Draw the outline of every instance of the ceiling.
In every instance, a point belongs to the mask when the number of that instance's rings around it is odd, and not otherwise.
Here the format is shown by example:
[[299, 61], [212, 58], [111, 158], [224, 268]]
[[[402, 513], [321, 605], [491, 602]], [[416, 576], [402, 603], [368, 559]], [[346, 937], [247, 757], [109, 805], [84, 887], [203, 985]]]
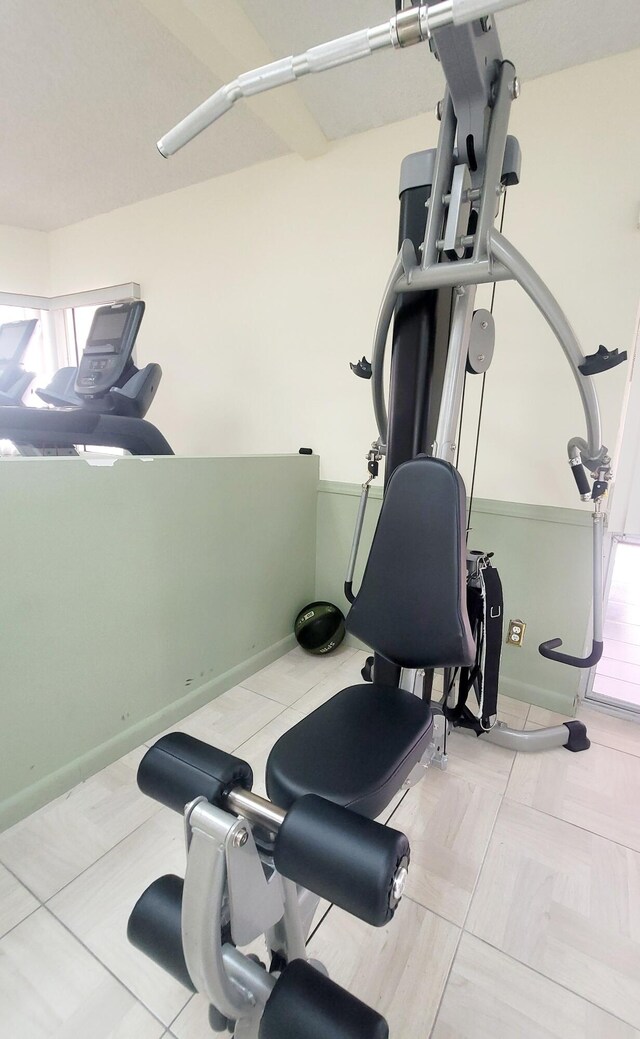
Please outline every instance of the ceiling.
[[[322, 153], [329, 141], [432, 109], [442, 93], [442, 73], [426, 47], [385, 53], [245, 102], [171, 161], [160, 158], [154, 142], [179, 119], [237, 73], [388, 18], [394, 12], [392, 0], [130, 0], [3, 0], [0, 51], [0, 122], [3, 132], [0, 172], [0, 223], [47, 230], [293, 151], [307, 158]], [[514, 60], [524, 80], [640, 46], [640, 0], [533, 0], [497, 18], [504, 53]]]

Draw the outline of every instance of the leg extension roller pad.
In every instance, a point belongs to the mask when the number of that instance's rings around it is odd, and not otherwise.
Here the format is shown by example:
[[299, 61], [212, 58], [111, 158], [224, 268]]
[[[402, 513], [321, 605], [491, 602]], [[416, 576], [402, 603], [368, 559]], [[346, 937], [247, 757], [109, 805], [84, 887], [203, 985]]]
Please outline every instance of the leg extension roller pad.
[[290, 808], [279, 831], [274, 848], [274, 864], [281, 874], [327, 899], [373, 926], [383, 926], [392, 918], [402, 893], [410, 853], [408, 840], [404, 834], [310, 793], [298, 799]]
[[259, 1039], [389, 1039], [389, 1030], [384, 1018], [303, 960], [294, 960], [284, 968], [266, 1005], [260, 1026]]
[[248, 763], [184, 733], [175, 732], [162, 737], [146, 753], [140, 764], [137, 776], [138, 786], [142, 792], [166, 806], [180, 813], [184, 811], [185, 805], [202, 795], [212, 804], [223, 807], [224, 798], [231, 789], [241, 787], [250, 790], [253, 782], [253, 773]]
[[196, 991], [188, 972], [183, 951], [181, 927], [182, 898], [184, 881], [175, 875], [165, 875], [150, 885], [138, 900], [129, 918], [127, 936], [131, 944], [153, 960], [186, 988]]

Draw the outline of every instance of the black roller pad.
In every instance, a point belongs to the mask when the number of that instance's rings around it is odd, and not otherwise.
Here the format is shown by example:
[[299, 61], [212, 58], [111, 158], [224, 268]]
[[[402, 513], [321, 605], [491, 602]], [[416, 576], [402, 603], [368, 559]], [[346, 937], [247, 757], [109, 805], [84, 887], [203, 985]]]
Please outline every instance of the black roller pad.
[[149, 886], [138, 900], [130, 916], [127, 931], [128, 941], [154, 961], [183, 985], [192, 991], [196, 991], [188, 972], [183, 951], [181, 928], [182, 899], [184, 882], [179, 876], [165, 875]]
[[259, 1039], [389, 1039], [388, 1024], [382, 1016], [303, 960], [294, 960], [284, 968], [266, 1005], [260, 1026]]
[[184, 733], [174, 732], [163, 737], [147, 751], [140, 764], [137, 775], [138, 786], [142, 792], [177, 812], [182, 813], [186, 804], [203, 795], [212, 804], [222, 807], [226, 794], [233, 788], [241, 787], [250, 790], [253, 782], [253, 773], [248, 763]]
[[314, 794], [310, 794], [297, 799], [289, 810], [277, 836], [274, 851], [274, 863], [281, 874], [374, 926], [382, 926], [390, 920], [395, 910], [391, 905], [391, 888], [398, 866], [409, 859], [409, 842], [403, 833], [364, 817]]

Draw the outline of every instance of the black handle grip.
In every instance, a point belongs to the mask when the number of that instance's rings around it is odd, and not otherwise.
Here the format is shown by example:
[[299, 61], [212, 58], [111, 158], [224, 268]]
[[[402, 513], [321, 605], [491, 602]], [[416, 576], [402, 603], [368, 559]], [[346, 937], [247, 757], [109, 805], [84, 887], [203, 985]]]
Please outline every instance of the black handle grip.
[[344, 586], [344, 594], [347, 599], [350, 603], [354, 602], [356, 597], [353, 592], [353, 581], [345, 581]]
[[398, 901], [393, 895], [393, 885], [399, 867], [408, 865], [410, 851], [408, 840], [404, 834], [367, 818], [316, 795], [310, 794], [297, 799], [288, 811], [277, 837], [274, 850], [274, 860], [277, 870], [283, 875], [320, 895], [373, 926], [384, 926], [393, 916]]
[[249, 764], [185, 733], [175, 732], [162, 737], [147, 751], [140, 764], [137, 775], [138, 786], [142, 792], [177, 812], [182, 813], [186, 804], [203, 795], [212, 804], [222, 807], [227, 793], [232, 789], [239, 786], [251, 790], [254, 775]]
[[587, 495], [591, 496], [591, 488], [585, 467], [580, 463], [571, 466], [572, 471], [577, 487], [578, 491], [581, 496]]
[[585, 658], [576, 657], [569, 654], [556, 652], [557, 648], [563, 645], [562, 639], [558, 638], [554, 638], [539, 645], [539, 652], [545, 658], [579, 668], [589, 668], [598, 663], [602, 656], [603, 650], [603, 642], [598, 642], [593, 639], [591, 653]]
[[260, 1024], [259, 1039], [330, 1039], [389, 1039], [388, 1024], [382, 1016], [303, 960], [294, 960], [284, 968], [266, 1004]]

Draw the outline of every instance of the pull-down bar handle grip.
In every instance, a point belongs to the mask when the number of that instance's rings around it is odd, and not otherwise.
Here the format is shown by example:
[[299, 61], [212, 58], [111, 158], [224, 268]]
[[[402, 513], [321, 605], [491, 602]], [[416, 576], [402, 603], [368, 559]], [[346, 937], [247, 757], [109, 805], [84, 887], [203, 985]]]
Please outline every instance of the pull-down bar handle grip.
[[365, 29], [313, 48], [300, 55], [287, 57], [240, 75], [233, 81], [223, 86], [158, 141], [157, 148], [164, 157], [170, 157], [233, 107], [237, 100], [258, 94], [292, 82], [305, 75], [319, 72], [369, 56], [375, 50], [391, 47], [393, 43], [391, 35], [391, 21], [370, 29]]
[[590, 654], [583, 658], [578, 657], [561, 652], [557, 652], [557, 648], [563, 645], [562, 638], [555, 638], [540, 644], [539, 651], [542, 656], [550, 660], [566, 664], [573, 667], [585, 669], [590, 668], [597, 664], [602, 657], [603, 649], [603, 642], [593, 640]]
[[592, 568], [593, 582], [593, 631], [591, 651], [585, 658], [557, 651], [563, 643], [561, 638], [557, 637], [539, 644], [539, 653], [547, 659], [574, 667], [585, 669], [593, 667], [601, 659], [603, 651], [603, 548], [605, 515], [600, 508], [600, 503], [595, 501], [595, 510], [592, 515], [593, 525], [593, 564]]
[[429, 39], [433, 31], [453, 24], [458, 25], [509, 7], [516, 6], [528, 0], [443, 0], [431, 5], [423, 4], [400, 12], [390, 20], [373, 28], [364, 29], [317, 46], [299, 55], [284, 58], [243, 74], [231, 82], [223, 86], [160, 139], [156, 147], [165, 158], [173, 155], [233, 107], [239, 99], [270, 90], [308, 74], [321, 72], [371, 55], [374, 51], [391, 47], [403, 47]]

